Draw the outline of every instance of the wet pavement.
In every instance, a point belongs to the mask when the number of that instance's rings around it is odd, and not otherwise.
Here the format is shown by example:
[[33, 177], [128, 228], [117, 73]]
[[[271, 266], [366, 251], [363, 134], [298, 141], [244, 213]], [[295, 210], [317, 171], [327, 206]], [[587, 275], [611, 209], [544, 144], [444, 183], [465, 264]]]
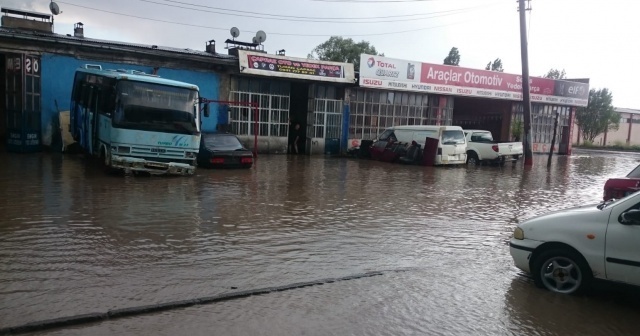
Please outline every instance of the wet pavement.
[[315, 157], [261, 156], [253, 169], [212, 171], [200, 169], [195, 177], [111, 177], [76, 157], [51, 154], [22, 155], [0, 154], [0, 293], [0, 328], [46, 319], [172, 301], [387, 269], [383, 276], [343, 281], [312, 287], [38, 333], [42, 335], [182, 334], [267, 335], [460, 335], [483, 334], [510, 335], [630, 335], [638, 333], [635, 318], [640, 315], [638, 296], [616, 291], [598, 291], [587, 296], [567, 297], [540, 290], [514, 267], [506, 244], [516, 223], [535, 214], [601, 200], [604, 181], [609, 177], [625, 175], [640, 162], [640, 155], [627, 153], [577, 152], [572, 157], [555, 157], [551, 171], [546, 170], [546, 156], [536, 156], [534, 169], [524, 173], [522, 166], [441, 168], [404, 166], [368, 161]]

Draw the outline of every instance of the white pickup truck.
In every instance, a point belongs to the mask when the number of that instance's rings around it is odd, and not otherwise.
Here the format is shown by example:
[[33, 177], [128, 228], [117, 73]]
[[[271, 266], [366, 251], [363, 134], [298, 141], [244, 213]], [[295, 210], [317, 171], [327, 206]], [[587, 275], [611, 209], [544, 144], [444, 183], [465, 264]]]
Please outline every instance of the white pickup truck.
[[479, 165], [484, 162], [497, 163], [501, 165], [508, 161], [517, 161], [523, 154], [523, 146], [521, 142], [495, 142], [490, 131], [482, 130], [464, 130], [465, 135], [467, 142], [467, 163]]

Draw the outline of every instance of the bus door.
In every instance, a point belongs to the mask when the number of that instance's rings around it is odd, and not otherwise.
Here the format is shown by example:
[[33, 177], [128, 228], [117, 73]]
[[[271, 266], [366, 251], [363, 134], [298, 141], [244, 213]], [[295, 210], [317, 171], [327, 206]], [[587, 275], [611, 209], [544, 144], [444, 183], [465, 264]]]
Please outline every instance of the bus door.
[[41, 82], [40, 78], [41, 70], [39, 57], [21, 54], [8, 54], [5, 58], [5, 102], [7, 122], [7, 150], [13, 152], [35, 152], [41, 150]]

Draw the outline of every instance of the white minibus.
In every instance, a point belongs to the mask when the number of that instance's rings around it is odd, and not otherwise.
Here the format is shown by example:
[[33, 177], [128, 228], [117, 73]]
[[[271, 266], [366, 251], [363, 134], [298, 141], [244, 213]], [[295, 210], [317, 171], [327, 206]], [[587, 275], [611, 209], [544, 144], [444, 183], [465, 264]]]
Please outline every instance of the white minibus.
[[376, 140], [379, 142], [390, 142], [388, 141], [400, 142], [409, 144], [413, 141], [421, 145], [421, 149], [425, 147], [426, 137], [440, 140], [439, 141], [435, 162], [436, 165], [449, 165], [466, 164], [466, 158], [467, 144], [463, 129], [459, 126], [442, 126], [420, 125], [412, 125], [408, 126], [396, 126], [387, 128]]

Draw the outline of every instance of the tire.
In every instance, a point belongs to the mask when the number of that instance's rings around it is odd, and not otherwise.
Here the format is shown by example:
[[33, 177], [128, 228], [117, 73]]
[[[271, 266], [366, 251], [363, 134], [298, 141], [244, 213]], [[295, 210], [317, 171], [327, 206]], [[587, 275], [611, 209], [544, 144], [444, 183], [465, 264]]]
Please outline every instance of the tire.
[[467, 152], [467, 164], [470, 165], [474, 165], [478, 166], [481, 165], [481, 161], [479, 159], [476, 153], [472, 151], [468, 151], [470, 152]]
[[556, 247], [542, 252], [537, 256], [533, 262], [532, 269], [533, 276], [536, 286], [561, 294], [579, 294], [585, 291], [590, 287], [593, 277], [592, 271], [582, 256], [578, 253], [568, 248]]
[[107, 152], [107, 149], [103, 146], [100, 151], [100, 156], [99, 161], [100, 159], [100, 164], [106, 174], [114, 174], [116, 170], [109, 166], [111, 165], [110, 164], [110, 157]]

